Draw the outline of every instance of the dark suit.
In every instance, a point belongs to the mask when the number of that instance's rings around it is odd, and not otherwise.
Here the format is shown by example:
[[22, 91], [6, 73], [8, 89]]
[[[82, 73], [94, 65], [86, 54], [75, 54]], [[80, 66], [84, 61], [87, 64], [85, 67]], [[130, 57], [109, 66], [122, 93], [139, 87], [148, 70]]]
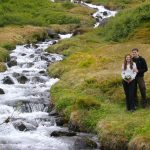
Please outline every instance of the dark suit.
[[135, 101], [136, 105], [138, 105], [137, 94], [137, 84], [139, 87], [142, 99], [142, 105], [144, 108], [147, 103], [146, 94], [146, 87], [144, 79], [144, 74], [148, 69], [147, 64], [144, 58], [140, 56], [137, 58], [133, 58], [133, 60], [136, 64], [138, 71], [137, 75], [135, 79]]

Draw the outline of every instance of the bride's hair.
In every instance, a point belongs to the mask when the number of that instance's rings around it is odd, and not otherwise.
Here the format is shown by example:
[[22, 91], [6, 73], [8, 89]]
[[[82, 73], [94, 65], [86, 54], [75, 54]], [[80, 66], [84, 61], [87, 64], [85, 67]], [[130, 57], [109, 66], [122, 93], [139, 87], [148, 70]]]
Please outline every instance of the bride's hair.
[[132, 56], [130, 54], [126, 54], [128, 55], [125, 55], [124, 64], [124, 70], [128, 69], [127, 68], [127, 64], [126, 57], [129, 56], [130, 56], [130, 69], [133, 69], [133, 63]]

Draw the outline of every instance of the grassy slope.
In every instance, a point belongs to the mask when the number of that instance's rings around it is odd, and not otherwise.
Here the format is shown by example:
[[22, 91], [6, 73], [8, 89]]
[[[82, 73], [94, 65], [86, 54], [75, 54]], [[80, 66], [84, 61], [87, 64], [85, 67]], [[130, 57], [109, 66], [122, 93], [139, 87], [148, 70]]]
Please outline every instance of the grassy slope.
[[83, 1], [90, 2], [91, 2], [95, 4], [103, 5], [110, 9], [122, 9], [135, 7], [137, 5], [141, 4], [145, 2], [147, 2], [150, 0], [85, 0]]
[[[139, 19], [139, 23], [135, 26], [134, 21], [134, 14], [137, 10], [137, 8], [141, 7], [145, 9], [145, 5], [149, 7], [149, 3], [145, 2], [142, 6], [140, 5], [132, 12], [128, 15], [133, 17], [133, 21], [130, 21], [130, 26], [125, 25], [125, 24], [129, 17], [125, 15], [117, 15], [115, 21], [112, 20], [104, 29], [92, 29], [82, 35], [74, 37], [71, 39], [62, 41], [47, 50], [50, 52], [55, 52], [63, 54], [67, 56], [63, 61], [52, 65], [49, 69], [50, 75], [57, 77], [61, 79], [57, 84], [53, 86], [51, 90], [52, 98], [58, 110], [63, 112], [67, 118], [71, 120], [73, 124], [79, 126], [80, 130], [84, 130], [96, 132], [98, 133], [102, 144], [107, 149], [115, 150], [126, 149], [128, 144], [128, 149], [137, 149], [141, 150], [144, 146], [146, 150], [150, 150], [150, 110], [140, 108], [134, 113], [125, 112], [125, 103], [120, 74], [121, 70], [121, 65], [125, 54], [130, 52], [133, 47], [139, 47], [141, 55], [145, 57], [150, 67], [149, 43], [150, 31], [150, 25], [148, 12], [143, 14], [144, 13], [138, 14], [145, 19]], [[116, 31], [119, 26], [124, 26], [126, 30], [124, 37], [121, 40], [123, 42], [113, 42], [116, 41], [120, 41], [119, 36], [117, 38], [113, 38], [113, 33], [117, 35]], [[150, 98], [150, 80], [149, 73], [146, 73], [147, 93]], [[126, 20], [118, 25], [117, 22], [123, 19]], [[114, 28], [110, 30], [111, 24]], [[102, 34], [105, 33], [111, 32], [111, 34]], [[131, 31], [127, 29], [133, 27]], [[126, 10], [121, 13], [127, 12]], [[109, 40], [108, 37], [112, 37]]]
[[[94, 21], [93, 19], [92, 21], [90, 16], [89, 16], [93, 11], [86, 8], [83, 8], [80, 6], [65, 2], [66, 3], [52, 3], [48, 0], [42, 1], [44, 0], [29, 0], [31, 1], [26, 0], [22, 1], [23, 0], [1, 0], [0, 3], [0, 58], [0, 71], [4, 71], [6, 69], [4, 63], [8, 57], [9, 53], [8, 49], [13, 49], [16, 44], [28, 43], [30, 41], [34, 42], [38, 40], [47, 35], [46, 31], [44, 26], [49, 27], [51, 30], [52, 28], [57, 32], [69, 32], [75, 28], [78, 27], [82, 26], [86, 26], [87, 27], [92, 25]], [[32, 26], [35, 25], [36, 27]], [[38, 26], [43, 26], [41, 27]]]
[[15, 48], [16, 43], [17, 44], [21, 44], [30, 42], [34, 42], [41, 38], [43, 38], [47, 34], [45, 29], [40, 27], [26, 26], [19, 27], [13, 26], [14, 27], [8, 26], [10, 27], [6, 27], [0, 28], [0, 72], [5, 70], [6, 68], [4, 63], [8, 58], [9, 60], [9, 53], [11, 49]]
[[63, 3], [53, 3], [48, 0], [42, 1], [44, 0], [35, 0], [37, 1], [31, 0], [23, 0], [25, 1], [19, 0], [4, 0], [0, 1], [0, 17], [1, 23], [0, 21], [0, 26], [10, 25], [14, 24], [19, 25], [23, 25], [27, 24], [39, 26], [48, 26], [51, 24], [84, 24], [85, 20], [88, 25], [92, 23], [92, 22], [86, 15], [78, 14], [73, 11], [75, 9], [80, 8], [77, 6], [67, 2]]

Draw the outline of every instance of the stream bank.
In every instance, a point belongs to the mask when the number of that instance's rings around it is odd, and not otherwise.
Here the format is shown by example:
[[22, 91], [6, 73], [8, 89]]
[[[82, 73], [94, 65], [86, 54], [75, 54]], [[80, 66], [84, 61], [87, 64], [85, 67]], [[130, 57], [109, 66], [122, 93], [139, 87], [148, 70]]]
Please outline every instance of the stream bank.
[[[17, 45], [15, 51], [14, 49], [10, 55], [10, 61], [7, 62], [7, 71], [0, 73], [0, 108], [1, 106], [0, 113], [1, 113], [0, 120], [0, 128], [1, 132], [0, 141], [0, 146], [2, 150], [26, 150], [24, 149], [33, 150], [50, 150], [59, 150], [63, 148], [64, 150], [91, 149], [95, 150], [98, 149], [98, 144], [95, 136], [91, 134], [79, 133], [74, 132], [70, 131], [66, 128], [61, 126], [56, 126], [62, 124], [59, 118], [54, 112], [51, 107], [49, 99], [50, 99], [49, 88], [59, 80], [59, 79], [50, 78], [46, 72], [47, 66], [57, 61], [61, 61], [64, 57], [62, 55], [54, 54], [50, 54], [44, 51], [47, 47], [56, 43], [58, 39], [57, 40], [53, 39], [54, 40], [47, 40], [44, 42], [40, 42], [36, 44]], [[58, 34], [59, 38], [62, 39], [71, 37], [72, 34], [64, 35]]]

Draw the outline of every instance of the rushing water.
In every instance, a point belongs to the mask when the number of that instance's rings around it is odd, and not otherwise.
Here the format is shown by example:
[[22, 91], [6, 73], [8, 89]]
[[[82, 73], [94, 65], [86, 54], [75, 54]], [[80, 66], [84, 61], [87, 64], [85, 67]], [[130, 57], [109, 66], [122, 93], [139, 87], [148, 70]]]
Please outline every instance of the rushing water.
[[[35, 45], [17, 45], [15, 51], [14, 49], [10, 55], [10, 61], [6, 64], [8, 64], [6, 72], [0, 73], [0, 88], [6, 93], [0, 95], [0, 150], [61, 150], [74, 150], [74, 143], [77, 137], [81, 136], [82, 134], [72, 137], [53, 137], [49, 135], [54, 131], [66, 131], [69, 129], [61, 127], [58, 127], [55, 122], [55, 116], [49, 116], [48, 109], [50, 101], [50, 97], [49, 90], [51, 86], [59, 80], [59, 79], [50, 78], [47, 74], [47, 66], [54, 62], [62, 60], [63, 56], [55, 54], [50, 54], [44, 51], [47, 47], [57, 42], [58, 41], [48, 41], [46, 42], [42, 42]], [[67, 35], [58, 35], [62, 38], [60, 39], [72, 37], [72, 33]], [[17, 65], [10, 65], [10, 62], [17, 62]], [[90, 136], [91, 138], [95, 138], [90, 135], [83, 135], [86, 136]]]
[[81, 4], [90, 8], [98, 10], [92, 15], [96, 20], [96, 24], [95, 22], [94, 28], [95, 28], [101, 25], [105, 24], [106, 19], [112, 17], [114, 17], [117, 13], [117, 11], [112, 11], [107, 9], [103, 6], [100, 5], [100, 6], [95, 5], [87, 3], [81, 1]]

